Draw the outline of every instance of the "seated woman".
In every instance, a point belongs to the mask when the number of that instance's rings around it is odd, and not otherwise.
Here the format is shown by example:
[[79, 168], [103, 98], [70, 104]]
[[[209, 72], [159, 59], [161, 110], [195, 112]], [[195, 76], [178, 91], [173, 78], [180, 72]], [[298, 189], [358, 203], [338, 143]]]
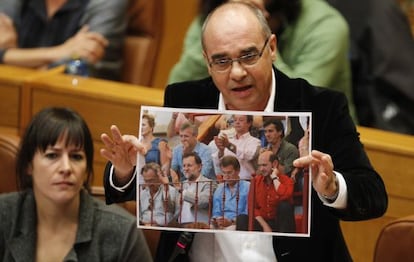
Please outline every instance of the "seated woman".
[[35, 115], [22, 138], [17, 158], [17, 175], [20, 192], [0, 195], [0, 261], [132, 261], [139, 257], [141, 261], [151, 261], [152, 259], [142, 231], [136, 227], [136, 219], [120, 207], [116, 206], [107, 206], [101, 201], [94, 198], [89, 194], [93, 171], [93, 141], [89, 130], [84, 120], [74, 111], [64, 108], [47, 108]]
[[149, 163], [154, 162], [160, 165], [165, 175], [169, 175], [169, 171], [172, 154], [167, 142], [165, 139], [159, 137], [155, 137], [154, 134], [155, 120], [153, 115], [147, 114], [143, 114], [142, 118], [141, 129], [141, 142], [144, 146], [146, 150], [145, 151], [145, 163]]

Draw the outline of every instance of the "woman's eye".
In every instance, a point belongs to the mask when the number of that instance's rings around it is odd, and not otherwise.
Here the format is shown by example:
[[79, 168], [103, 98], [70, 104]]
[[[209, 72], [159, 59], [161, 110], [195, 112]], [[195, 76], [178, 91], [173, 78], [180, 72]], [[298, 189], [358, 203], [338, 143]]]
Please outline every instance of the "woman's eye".
[[46, 158], [51, 159], [56, 159], [57, 158], [57, 154], [55, 153], [46, 153], [45, 156]]
[[84, 155], [82, 154], [73, 154], [72, 157], [74, 160], [79, 161], [83, 160], [84, 159]]

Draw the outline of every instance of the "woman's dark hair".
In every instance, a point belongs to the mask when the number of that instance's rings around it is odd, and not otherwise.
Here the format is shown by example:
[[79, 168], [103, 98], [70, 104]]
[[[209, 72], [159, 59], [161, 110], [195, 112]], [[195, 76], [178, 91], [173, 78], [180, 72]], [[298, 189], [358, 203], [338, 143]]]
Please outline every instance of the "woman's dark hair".
[[301, 11], [301, 0], [268, 0], [265, 5], [265, 9], [269, 12], [269, 14], [271, 17], [275, 15], [283, 17], [288, 23], [291, 23], [296, 20], [299, 15]]
[[17, 183], [20, 190], [24, 190], [33, 187], [32, 176], [27, 173], [33, 160], [34, 156], [37, 151], [45, 152], [49, 146], [53, 146], [63, 135], [66, 138], [65, 145], [74, 145], [78, 148], [84, 150], [86, 156], [87, 168], [87, 177], [84, 183], [84, 187], [90, 192], [90, 184], [92, 180], [93, 172], [93, 156], [94, 152], [92, 136], [86, 123], [82, 117], [76, 112], [68, 108], [53, 107], [46, 108], [37, 113], [32, 119], [30, 123], [27, 127], [21, 141], [19, 150], [17, 156], [16, 170], [17, 178]]
[[202, 21], [204, 21], [208, 14], [212, 11], [217, 7], [226, 2], [228, 1], [226, 0], [202, 0], [200, 1], [199, 10], [199, 14], [201, 15], [202, 19]]
[[[265, 0], [265, 9], [269, 12], [270, 16], [274, 16], [274, 15], [283, 17], [288, 23], [295, 21], [299, 15], [301, 11], [301, 0]], [[199, 12], [202, 18], [202, 22], [206, 18], [208, 14], [220, 5], [229, 1], [227, 0], [201, 0], [199, 7]]]

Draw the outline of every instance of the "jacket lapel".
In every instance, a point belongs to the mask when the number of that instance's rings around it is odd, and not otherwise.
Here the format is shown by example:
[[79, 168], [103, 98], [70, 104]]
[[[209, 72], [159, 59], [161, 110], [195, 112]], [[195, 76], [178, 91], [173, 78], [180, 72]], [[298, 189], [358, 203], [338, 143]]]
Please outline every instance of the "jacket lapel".
[[25, 194], [22, 206], [22, 211], [15, 225], [17, 228], [15, 229], [16, 233], [10, 240], [8, 244], [11, 255], [15, 261], [26, 261], [34, 258], [35, 253], [36, 233], [36, 215], [34, 197], [32, 192]]

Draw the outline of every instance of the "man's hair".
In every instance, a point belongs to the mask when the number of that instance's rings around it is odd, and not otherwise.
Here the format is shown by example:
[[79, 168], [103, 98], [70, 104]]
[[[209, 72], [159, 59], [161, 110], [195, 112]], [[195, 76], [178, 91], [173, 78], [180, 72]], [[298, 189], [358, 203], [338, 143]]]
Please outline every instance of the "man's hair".
[[190, 123], [192, 122], [187, 121], [183, 123], [180, 128], [180, 131], [182, 131], [186, 129], [191, 128], [192, 130], [192, 134], [195, 136], [199, 135], [198, 134], [198, 129], [197, 125]]
[[156, 173], [154, 174], [158, 174], [158, 172], [161, 172], [161, 168], [159, 164], [154, 162], [149, 162], [151, 163], [147, 163], [142, 167], [141, 172], [141, 174], [150, 170], [152, 170]]
[[202, 26], [201, 39], [203, 50], [205, 50], [205, 43], [204, 38], [205, 34], [205, 30], [208, 24], [211, 17], [212, 16], [213, 16], [216, 11], [227, 5], [232, 5], [240, 7], [244, 6], [252, 12], [259, 22], [261, 26], [264, 38], [265, 39], [267, 39], [272, 33], [272, 32], [264, 15], [263, 14], [262, 10], [261, 10], [252, 4], [247, 2], [241, 1], [241, 2], [230, 1], [222, 4], [213, 9], [207, 16]]
[[183, 159], [191, 157], [194, 157], [196, 163], [198, 164], [202, 164], [202, 161], [199, 155], [195, 152], [188, 152], [190, 153], [185, 153], [182, 158]]
[[273, 1], [268, 1], [268, 2], [265, 6], [265, 8], [269, 13], [270, 16], [280, 15], [284, 18], [285, 18], [288, 23], [293, 23], [299, 16], [301, 12], [302, 8], [302, 0], [271, 0]]
[[282, 122], [279, 119], [273, 118], [266, 120], [263, 125], [264, 128], [272, 124], [274, 125], [276, 130], [280, 132], [280, 131], [282, 132], [281, 137], [283, 138], [285, 135], [284, 130], [284, 126]]
[[240, 164], [238, 160], [235, 156], [229, 155], [225, 155], [227, 156], [223, 156], [220, 161], [220, 167], [226, 167], [231, 165], [232, 167], [233, 165], [234, 170], [239, 171], [240, 169]]
[[269, 161], [273, 164], [276, 160], [279, 164], [284, 165], [283, 161], [281, 159], [276, 153], [272, 153], [269, 157]]

